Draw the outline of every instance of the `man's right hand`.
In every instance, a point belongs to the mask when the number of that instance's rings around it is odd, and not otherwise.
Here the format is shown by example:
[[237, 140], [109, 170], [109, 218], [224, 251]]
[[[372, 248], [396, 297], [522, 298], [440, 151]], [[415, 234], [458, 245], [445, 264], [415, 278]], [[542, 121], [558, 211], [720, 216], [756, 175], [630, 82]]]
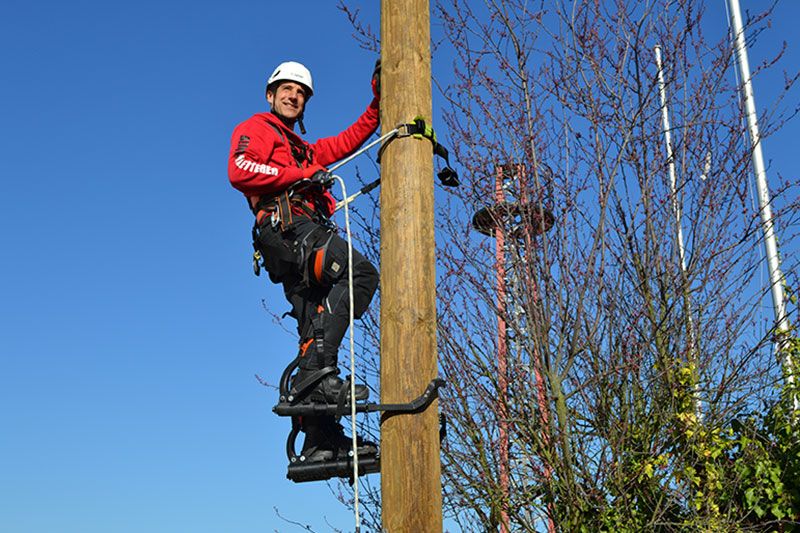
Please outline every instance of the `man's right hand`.
[[308, 167], [303, 169], [302, 175], [301, 175], [303, 179], [307, 179], [309, 180], [318, 172], [327, 172], [327, 169], [323, 166], [319, 164], [313, 164]]
[[329, 171], [325, 170], [319, 170], [314, 173], [310, 179], [311, 183], [318, 184], [324, 188], [330, 188], [334, 181], [333, 175]]

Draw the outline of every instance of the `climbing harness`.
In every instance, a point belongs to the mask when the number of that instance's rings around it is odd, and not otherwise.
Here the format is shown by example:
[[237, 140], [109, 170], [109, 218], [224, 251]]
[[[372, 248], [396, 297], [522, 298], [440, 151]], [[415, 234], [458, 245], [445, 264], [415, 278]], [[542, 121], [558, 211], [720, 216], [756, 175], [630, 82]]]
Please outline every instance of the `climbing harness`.
[[[307, 217], [319, 225], [319, 230], [311, 233], [300, 243], [297, 251], [287, 251], [287, 253], [298, 253], [302, 262], [315, 253], [322, 252], [317, 261], [324, 261], [327, 242], [323, 244], [322, 249], [318, 249], [317, 242], [324, 232], [333, 232], [335, 225], [325, 214], [324, 207], [308, 200], [302, 192], [311, 187], [320, 187], [307, 180], [302, 180], [294, 185], [278, 196], [270, 198], [260, 198], [253, 206], [248, 202], [255, 217], [251, 232], [253, 251], [253, 269], [256, 276], [260, 275], [261, 267], [266, 264], [259, 243], [259, 236], [262, 230], [274, 231], [282, 233], [291, 228], [298, 217]], [[322, 284], [322, 272], [318, 272], [313, 264], [310, 268], [304, 269], [304, 281], [314, 280], [317, 284]], [[269, 226], [263, 223], [269, 216]]]
[[[264, 259], [258, 244], [259, 227], [264, 217], [269, 216], [271, 225], [273, 230], [277, 229], [282, 232], [286, 230], [293, 224], [296, 210], [300, 212], [324, 228], [332, 229], [336, 226], [325, 214], [325, 208], [319, 202], [320, 194], [307, 195], [310, 189], [317, 188], [316, 192], [321, 193], [322, 186], [307, 179], [298, 181], [281, 194], [274, 197], [260, 197], [253, 205], [248, 198], [248, 206], [256, 216], [252, 230], [253, 258], [253, 268], [255, 276], [259, 276]], [[279, 128], [271, 123], [267, 122], [291, 152], [298, 166], [313, 162], [313, 152], [306, 146], [298, 145], [287, 138]]]

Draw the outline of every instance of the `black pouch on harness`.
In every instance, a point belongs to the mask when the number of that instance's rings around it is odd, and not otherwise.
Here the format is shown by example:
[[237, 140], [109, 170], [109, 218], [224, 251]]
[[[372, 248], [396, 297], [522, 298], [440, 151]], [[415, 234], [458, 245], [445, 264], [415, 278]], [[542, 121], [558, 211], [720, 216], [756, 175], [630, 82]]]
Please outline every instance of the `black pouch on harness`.
[[256, 233], [258, 248], [261, 253], [262, 262], [269, 276], [270, 280], [274, 283], [280, 283], [286, 275], [296, 271], [298, 263], [297, 255], [277, 227], [272, 227], [267, 217], [264, 222], [258, 227]]

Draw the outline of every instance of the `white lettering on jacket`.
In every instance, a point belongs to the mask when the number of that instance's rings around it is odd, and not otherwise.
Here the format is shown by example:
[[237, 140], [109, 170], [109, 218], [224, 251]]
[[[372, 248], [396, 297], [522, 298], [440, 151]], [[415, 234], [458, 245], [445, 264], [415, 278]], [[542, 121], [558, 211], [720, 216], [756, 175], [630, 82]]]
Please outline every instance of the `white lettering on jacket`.
[[260, 164], [249, 160], [244, 157], [244, 155], [240, 155], [234, 160], [237, 167], [247, 172], [251, 172], [274, 176], [278, 176], [278, 169], [265, 164]]

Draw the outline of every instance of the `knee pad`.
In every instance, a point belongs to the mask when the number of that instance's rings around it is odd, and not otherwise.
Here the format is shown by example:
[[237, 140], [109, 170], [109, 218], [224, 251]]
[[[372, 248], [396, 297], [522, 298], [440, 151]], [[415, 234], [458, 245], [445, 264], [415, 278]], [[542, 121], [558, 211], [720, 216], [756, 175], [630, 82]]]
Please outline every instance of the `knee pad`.
[[307, 264], [307, 278], [312, 284], [322, 287], [329, 287], [339, 280], [345, 271], [347, 266], [345, 261], [342, 261], [338, 254], [333, 253], [332, 247], [330, 245], [334, 234], [329, 234], [325, 240], [320, 243], [315, 244], [308, 255]]

